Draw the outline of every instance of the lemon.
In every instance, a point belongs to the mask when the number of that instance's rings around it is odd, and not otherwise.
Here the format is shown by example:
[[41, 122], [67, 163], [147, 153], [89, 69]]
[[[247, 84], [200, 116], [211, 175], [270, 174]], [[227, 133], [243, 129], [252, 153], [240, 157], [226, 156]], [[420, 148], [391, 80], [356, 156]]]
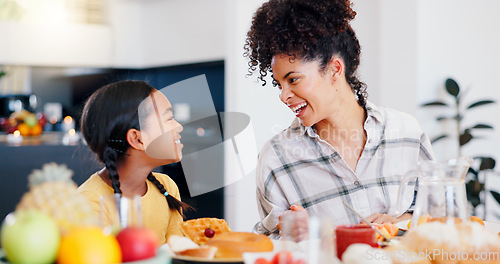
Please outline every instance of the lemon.
[[77, 227], [73, 228], [62, 238], [57, 259], [57, 264], [86, 264], [93, 263], [108, 264], [121, 263], [122, 258], [120, 246], [114, 236], [104, 234], [100, 228], [96, 227], [87, 227]]

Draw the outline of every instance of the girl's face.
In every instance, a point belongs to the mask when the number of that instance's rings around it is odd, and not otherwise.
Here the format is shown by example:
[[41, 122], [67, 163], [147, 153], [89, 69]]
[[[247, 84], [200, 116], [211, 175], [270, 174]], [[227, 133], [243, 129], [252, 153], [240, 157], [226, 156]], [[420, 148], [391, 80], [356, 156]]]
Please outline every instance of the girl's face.
[[324, 73], [320, 72], [319, 61], [306, 61], [286, 55], [275, 55], [272, 60], [271, 64], [273, 77], [279, 86], [281, 101], [289, 107], [301, 121], [304, 126], [311, 126], [321, 121], [326, 119], [339, 109], [334, 105], [338, 105], [339, 99], [339, 94], [337, 90], [334, 86], [334, 82], [327, 69]]
[[180, 141], [181, 137], [180, 132], [184, 129], [173, 117], [172, 107], [169, 101], [161, 91], [154, 91], [149, 97], [145, 99], [139, 108], [139, 111], [146, 111], [146, 115], [139, 114], [139, 116], [146, 116], [142, 121], [140, 117], [141, 134], [142, 139], [146, 152], [150, 157], [163, 160], [169, 163], [172, 163], [180, 161], [182, 157], [182, 151], [183, 145]]

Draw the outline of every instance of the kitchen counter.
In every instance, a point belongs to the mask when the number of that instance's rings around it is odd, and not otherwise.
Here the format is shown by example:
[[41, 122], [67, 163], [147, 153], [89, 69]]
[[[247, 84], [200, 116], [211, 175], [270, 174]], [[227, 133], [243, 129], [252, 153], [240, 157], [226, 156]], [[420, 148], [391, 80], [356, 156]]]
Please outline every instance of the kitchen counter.
[[[39, 136], [27, 136], [23, 137], [22, 143], [11, 143], [6, 139], [10, 136], [5, 133], [0, 133], [0, 145], [5, 146], [38, 146], [43, 145], [47, 146], [52, 145], [52, 146], [59, 145], [70, 145], [74, 146], [82, 144], [81, 136], [77, 133], [71, 141], [67, 139], [69, 139], [69, 135], [66, 135], [62, 132], [45, 131]], [[76, 136], [80, 139], [77, 140]]]
[[81, 144], [66, 145], [62, 144], [62, 137], [56, 133], [47, 133], [39, 137], [23, 140], [23, 143], [18, 145], [10, 145], [5, 142], [5, 135], [0, 135], [0, 199], [1, 203], [0, 210], [0, 219], [3, 219], [9, 212], [13, 211], [24, 193], [28, 191], [28, 183], [27, 176], [35, 169], [41, 169], [44, 164], [51, 162], [55, 162], [58, 164], [64, 164], [74, 172], [73, 179], [79, 186], [82, 183], [92, 174], [101, 168], [101, 167], [94, 157], [94, 154], [90, 151], [86, 145]]

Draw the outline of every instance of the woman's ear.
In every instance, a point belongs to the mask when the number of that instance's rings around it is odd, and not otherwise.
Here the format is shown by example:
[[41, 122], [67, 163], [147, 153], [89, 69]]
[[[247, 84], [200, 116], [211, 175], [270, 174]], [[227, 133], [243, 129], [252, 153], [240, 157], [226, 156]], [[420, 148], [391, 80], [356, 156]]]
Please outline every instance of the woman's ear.
[[344, 75], [345, 69], [345, 65], [342, 59], [336, 56], [333, 56], [330, 61], [328, 68], [331, 77], [337, 78]]
[[145, 150], [144, 144], [143, 144], [140, 131], [136, 129], [129, 129], [126, 136], [128, 142], [131, 147], [138, 150]]

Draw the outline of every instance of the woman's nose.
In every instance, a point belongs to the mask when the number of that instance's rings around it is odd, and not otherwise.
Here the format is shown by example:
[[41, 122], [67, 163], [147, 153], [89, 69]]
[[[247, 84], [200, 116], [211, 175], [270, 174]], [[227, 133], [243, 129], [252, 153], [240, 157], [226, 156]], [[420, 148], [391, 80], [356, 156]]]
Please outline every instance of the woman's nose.
[[282, 89], [280, 91], [280, 100], [285, 104], [287, 104], [288, 100], [293, 96], [293, 92], [288, 88], [286, 87], [282, 87]]

